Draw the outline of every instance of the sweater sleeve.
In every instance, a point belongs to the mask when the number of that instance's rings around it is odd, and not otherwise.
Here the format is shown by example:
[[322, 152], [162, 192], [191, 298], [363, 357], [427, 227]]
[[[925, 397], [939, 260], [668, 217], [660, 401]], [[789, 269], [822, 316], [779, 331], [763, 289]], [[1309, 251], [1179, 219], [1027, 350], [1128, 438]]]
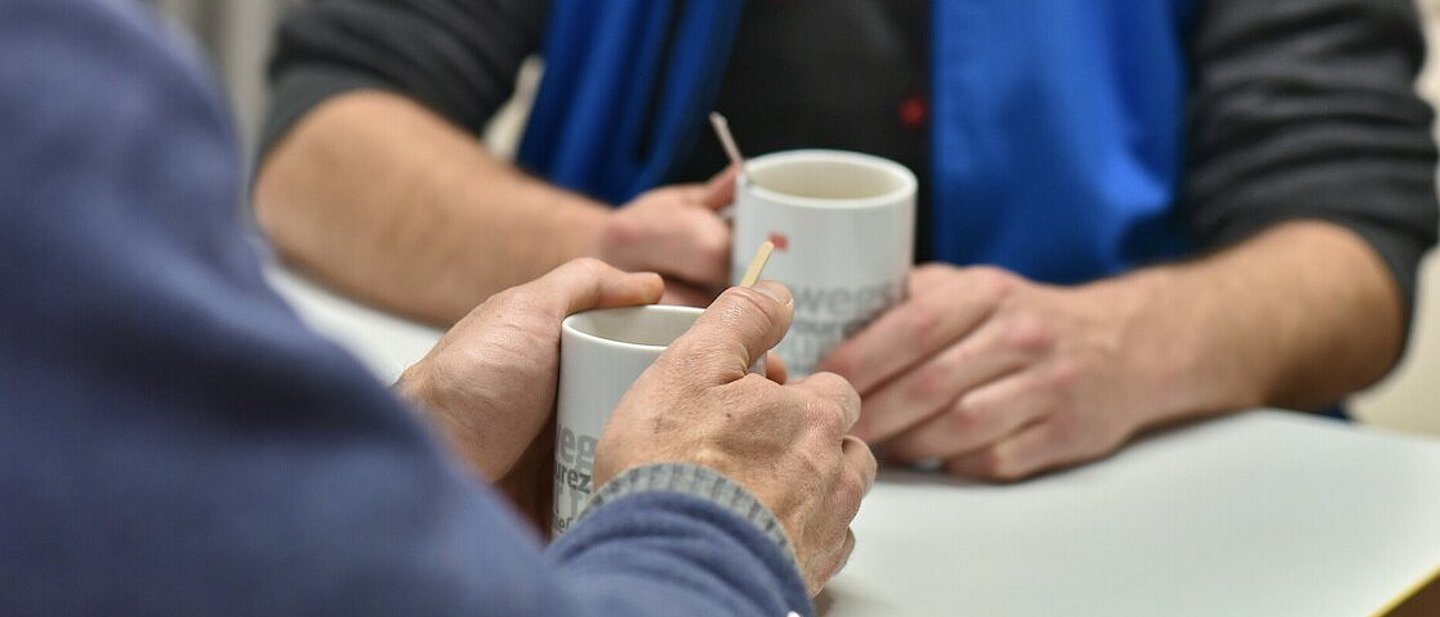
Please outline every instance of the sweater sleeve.
[[1430, 134], [1431, 110], [1412, 88], [1423, 59], [1424, 46], [1412, 0], [1210, 0], [1204, 3], [1192, 41], [1193, 79], [1188, 182], [1183, 194], [1185, 213], [1204, 244], [1214, 247], [1237, 242], [1277, 222], [1302, 218], [1327, 220], [1351, 229], [1368, 242], [1389, 268], [1408, 308], [1414, 299], [1418, 261], [1436, 241], [1435, 150]]
[[511, 95], [517, 72], [524, 59], [538, 50], [549, 6], [545, 0], [313, 0], [287, 14], [281, 26], [269, 70], [272, 93], [271, 107], [260, 140], [261, 155], [268, 151], [307, 113], [330, 97], [356, 90], [375, 89], [396, 92], [412, 98], [461, 127], [478, 134], [486, 122]]
[[[774, 528], [765, 529], [756, 517], [738, 513], [731, 502], [718, 504], [714, 495], [703, 496], [692, 490], [654, 487], [628, 491], [599, 507], [589, 509], [582, 519], [551, 546], [549, 556], [588, 605], [590, 615], [642, 615], [655, 610], [655, 603], [681, 594], [690, 609], [657, 615], [770, 615], [782, 617], [792, 611], [806, 615], [814, 611], [787, 544], [777, 544]], [[744, 490], [712, 471], [713, 479], [758, 505]], [[747, 560], [715, 559], [716, 555], [746, 553]], [[766, 511], [759, 520], [776, 521]], [[655, 467], [639, 475], [653, 475]]]
[[138, 4], [88, 0], [6, 0], [0, 7], [0, 295], [0, 572], [5, 615], [128, 614], [223, 617], [260, 615], [671, 616], [675, 615], [779, 617], [792, 610], [812, 613], [803, 583], [784, 549], [761, 527], [734, 511], [739, 495], [650, 486], [600, 506], [548, 552], [503, 500], [446, 456], [414, 415], [340, 349], [312, 334], [268, 287], [241, 229], [239, 155], [224, 112], [197, 61], [157, 43], [167, 29]]

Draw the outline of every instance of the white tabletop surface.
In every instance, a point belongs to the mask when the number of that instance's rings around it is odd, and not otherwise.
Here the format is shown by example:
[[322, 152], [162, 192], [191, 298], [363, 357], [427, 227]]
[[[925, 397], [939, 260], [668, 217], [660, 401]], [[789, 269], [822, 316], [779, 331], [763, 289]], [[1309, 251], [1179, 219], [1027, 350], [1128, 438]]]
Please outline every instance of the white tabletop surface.
[[1003, 616], [1037, 615], [1360, 616], [1372, 614], [1440, 565], [1440, 444], [1285, 412], [1259, 411], [1189, 426], [1139, 442], [1104, 462], [1010, 486], [984, 485], [920, 474], [889, 474], [869, 495], [855, 524], [857, 548], [847, 569], [831, 584], [831, 617], [964, 615]]
[[[1440, 442], [1284, 412], [1257, 411], [1184, 427], [1141, 440], [1107, 461], [1013, 485], [986, 485], [919, 473], [887, 472], [867, 498], [854, 525], [858, 546], [849, 564], [821, 597], [820, 606], [828, 617], [987, 616], [1362, 616], [1374, 613], [1440, 566]], [[350, 348], [382, 379], [391, 380], [426, 351], [440, 333], [344, 301], [274, 269], [271, 279], [310, 324]]]

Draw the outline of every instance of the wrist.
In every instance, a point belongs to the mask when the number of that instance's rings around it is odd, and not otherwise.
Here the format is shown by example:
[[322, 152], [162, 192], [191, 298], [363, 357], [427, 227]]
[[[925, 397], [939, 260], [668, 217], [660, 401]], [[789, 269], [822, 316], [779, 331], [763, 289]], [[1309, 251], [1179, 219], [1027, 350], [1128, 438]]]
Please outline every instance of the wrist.
[[423, 412], [429, 409], [427, 390], [429, 390], [428, 381], [418, 369], [419, 363], [408, 366], [397, 379], [390, 389], [399, 399], [417, 412]]
[[1257, 406], [1263, 401], [1258, 384], [1263, 380], [1236, 357], [1237, 346], [1229, 344], [1225, 334], [1228, 323], [1222, 304], [1217, 305], [1199, 284], [1177, 268], [1155, 267], [1090, 285], [1087, 291], [1104, 295], [1099, 304], [1116, 321], [1124, 355], [1122, 361], [1133, 380], [1133, 390], [1137, 398], [1131, 402], [1141, 429], [1190, 418]]
[[539, 228], [535, 234], [531, 249], [543, 254], [543, 261], [549, 265], [546, 270], [581, 257], [598, 257], [599, 240], [613, 209], [601, 202], [527, 176], [524, 180], [525, 191], [530, 193], [524, 200], [540, 205], [534, 219]]
[[650, 464], [628, 469], [605, 482], [584, 507], [576, 520], [583, 520], [599, 508], [633, 495], [655, 492], [669, 492], [686, 494], [706, 500], [754, 525], [759, 531], [777, 545], [797, 572], [801, 571], [790, 537], [778, 517], [752, 493], [720, 472], [710, 468], [686, 463], [672, 462]]

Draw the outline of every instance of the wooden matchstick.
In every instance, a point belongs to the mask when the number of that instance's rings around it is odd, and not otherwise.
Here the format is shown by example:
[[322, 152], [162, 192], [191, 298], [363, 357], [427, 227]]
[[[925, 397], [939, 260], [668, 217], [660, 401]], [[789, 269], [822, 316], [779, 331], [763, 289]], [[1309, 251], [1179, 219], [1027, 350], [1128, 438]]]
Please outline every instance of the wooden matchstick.
[[775, 247], [772, 241], [766, 239], [760, 246], [752, 260], [740, 284], [743, 287], [751, 287], [757, 282]]

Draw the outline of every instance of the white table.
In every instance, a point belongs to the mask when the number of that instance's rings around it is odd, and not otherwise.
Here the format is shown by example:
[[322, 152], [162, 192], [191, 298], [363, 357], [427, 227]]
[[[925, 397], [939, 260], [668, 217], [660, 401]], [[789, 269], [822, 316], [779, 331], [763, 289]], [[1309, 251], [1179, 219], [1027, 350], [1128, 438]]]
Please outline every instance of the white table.
[[[1257, 411], [1180, 428], [1144, 439], [1104, 462], [1010, 486], [985, 485], [920, 473], [886, 473], [868, 497], [854, 526], [859, 544], [847, 568], [822, 595], [821, 606], [828, 617], [1033, 616], [1365, 616], [1380, 610], [1440, 567], [1440, 442], [1277, 411]], [[392, 379], [427, 350], [440, 333], [346, 302], [287, 274], [272, 271], [272, 279], [312, 325], [350, 347], [381, 379]]]
[[1259, 411], [1191, 426], [1141, 441], [1104, 462], [1014, 485], [992, 486], [917, 474], [890, 474], [869, 495], [855, 524], [858, 546], [847, 569], [831, 584], [831, 617], [963, 615], [1148, 615], [1361, 616], [1374, 613], [1440, 566], [1440, 444], [1285, 412]]

